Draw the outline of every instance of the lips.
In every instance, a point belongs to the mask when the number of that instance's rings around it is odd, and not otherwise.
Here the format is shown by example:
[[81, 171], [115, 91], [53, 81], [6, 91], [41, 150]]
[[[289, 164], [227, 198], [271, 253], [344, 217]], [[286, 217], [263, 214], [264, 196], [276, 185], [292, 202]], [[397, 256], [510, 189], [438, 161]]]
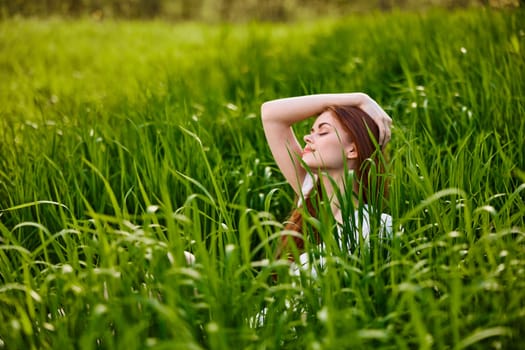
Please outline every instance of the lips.
[[302, 153], [302, 157], [303, 156], [309, 153], [311, 153], [314, 151], [308, 146], [307, 146], [303, 149]]

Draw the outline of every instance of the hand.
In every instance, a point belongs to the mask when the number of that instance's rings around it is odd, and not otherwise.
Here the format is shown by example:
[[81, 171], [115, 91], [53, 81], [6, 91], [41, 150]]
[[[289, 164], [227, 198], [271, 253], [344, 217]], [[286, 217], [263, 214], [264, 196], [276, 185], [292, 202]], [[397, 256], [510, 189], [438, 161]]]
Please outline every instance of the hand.
[[377, 125], [379, 129], [379, 139], [378, 141], [379, 145], [383, 146], [388, 143], [391, 137], [391, 130], [392, 120], [390, 116], [377, 104], [377, 102], [364, 93], [363, 96], [363, 101], [357, 106], [368, 114], [374, 121]]

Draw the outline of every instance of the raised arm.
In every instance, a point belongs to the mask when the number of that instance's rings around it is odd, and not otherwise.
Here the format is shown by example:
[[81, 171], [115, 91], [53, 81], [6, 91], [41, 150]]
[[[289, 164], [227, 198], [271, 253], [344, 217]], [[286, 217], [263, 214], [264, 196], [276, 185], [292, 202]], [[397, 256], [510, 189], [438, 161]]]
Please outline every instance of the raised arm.
[[302, 149], [292, 129], [292, 125], [298, 122], [321, 113], [330, 105], [351, 105], [361, 108], [375, 120], [380, 130], [380, 143], [384, 144], [389, 140], [391, 119], [377, 103], [367, 95], [363, 93], [339, 93], [337, 94], [320, 94], [286, 98], [269, 101], [264, 103], [261, 108], [261, 114], [265, 134], [273, 156], [281, 171], [296, 193], [300, 194], [302, 182], [306, 173], [300, 162]]

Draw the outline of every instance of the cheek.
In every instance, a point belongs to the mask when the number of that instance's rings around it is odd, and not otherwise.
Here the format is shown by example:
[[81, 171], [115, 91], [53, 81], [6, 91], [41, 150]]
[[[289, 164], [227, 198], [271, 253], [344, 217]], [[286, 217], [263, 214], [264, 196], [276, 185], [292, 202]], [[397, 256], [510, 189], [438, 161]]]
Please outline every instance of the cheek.
[[344, 149], [344, 145], [339, 139], [334, 137], [335, 138], [328, 139], [322, 144], [320, 146], [324, 154], [328, 155], [330, 153], [340, 155], [343, 149]]
[[345, 161], [345, 145], [338, 139], [334, 139], [336, 140], [331, 140], [322, 146], [321, 150], [320, 155], [324, 160], [333, 164], [338, 164]]

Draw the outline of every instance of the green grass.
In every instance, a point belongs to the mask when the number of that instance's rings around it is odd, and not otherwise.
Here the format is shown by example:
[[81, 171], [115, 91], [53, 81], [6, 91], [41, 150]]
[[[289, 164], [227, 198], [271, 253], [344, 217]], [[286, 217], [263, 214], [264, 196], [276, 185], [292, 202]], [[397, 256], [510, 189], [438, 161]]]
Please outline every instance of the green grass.
[[[295, 348], [300, 349], [407, 349], [518, 348], [525, 333], [525, 161], [524, 157], [525, 113], [525, 17], [523, 11], [504, 12], [476, 11], [450, 13], [434, 11], [424, 14], [394, 13], [290, 24], [207, 25], [154, 22], [119, 22], [8, 20], [0, 25], [0, 348], [165, 349]], [[398, 228], [384, 255], [376, 241], [369, 252], [351, 256], [335, 251], [326, 274], [316, 280], [293, 281], [284, 263], [272, 259], [278, 233], [292, 205], [294, 196], [277, 170], [264, 139], [259, 118], [259, 105], [267, 99], [308, 93], [364, 91], [378, 100], [393, 116], [395, 128], [390, 148], [391, 191], [386, 205]], [[260, 327], [251, 327], [250, 320], [264, 305], [267, 309], [266, 322]], [[190, 269], [182, 262], [184, 248], [198, 255], [198, 264]], [[274, 284], [271, 274], [278, 273], [280, 282]], [[308, 125], [296, 128], [301, 134]]]

